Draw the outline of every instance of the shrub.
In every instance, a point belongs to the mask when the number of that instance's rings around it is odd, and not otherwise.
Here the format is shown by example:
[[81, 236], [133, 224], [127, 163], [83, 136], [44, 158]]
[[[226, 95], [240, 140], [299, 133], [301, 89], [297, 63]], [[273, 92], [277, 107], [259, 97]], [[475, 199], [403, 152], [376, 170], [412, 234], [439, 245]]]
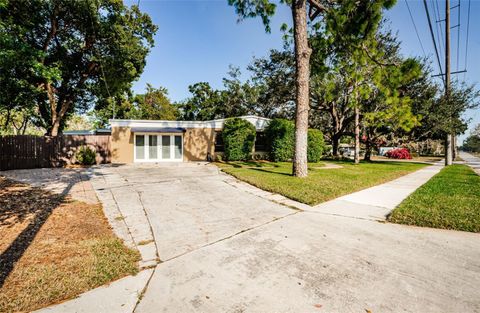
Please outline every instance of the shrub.
[[316, 129], [309, 129], [308, 132], [308, 145], [307, 154], [308, 162], [319, 162], [325, 149], [325, 145], [323, 135], [321, 131]]
[[398, 159], [412, 159], [412, 157], [409, 152], [408, 149], [404, 148], [398, 148], [396, 149], [395, 149], [387, 151], [385, 155], [389, 158]]
[[[281, 162], [289, 161], [293, 159], [295, 146], [295, 126], [293, 122], [283, 119], [272, 119], [265, 129], [265, 133], [267, 141], [267, 150], [269, 154], [270, 161]], [[325, 146], [322, 132], [315, 129], [308, 129], [308, 140], [307, 157], [309, 162], [318, 162], [320, 159], [325, 149]]]
[[87, 146], [81, 146], [76, 153], [75, 157], [78, 163], [82, 164], [83, 165], [92, 165], [96, 163], [96, 152], [91, 148]]
[[255, 141], [256, 133], [255, 126], [249, 122], [240, 118], [226, 119], [222, 133], [224, 144], [224, 156], [227, 161], [247, 160], [251, 157], [252, 149]]
[[269, 158], [271, 161], [280, 162], [292, 160], [294, 155], [295, 135], [295, 127], [293, 122], [283, 119], [272, 119], [269, 123], [265, 129], [265, 133], [267, 146], [267, 150], [269, 153]]

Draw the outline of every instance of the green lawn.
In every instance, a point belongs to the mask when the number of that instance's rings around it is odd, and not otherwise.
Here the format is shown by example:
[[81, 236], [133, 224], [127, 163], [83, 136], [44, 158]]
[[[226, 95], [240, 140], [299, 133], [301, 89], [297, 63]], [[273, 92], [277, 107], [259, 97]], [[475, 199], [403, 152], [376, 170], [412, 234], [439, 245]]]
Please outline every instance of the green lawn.
[[287, 197], [310, 205], [314, 205], [323, 202], [363, 189], [389, 181], [419, 169], [428, 165], [426, 164], [399, 162], [368, 162], [355, 165], [351, 162], [329, 161], [328, 164], [339, 165], [343, 168], [321, 169], [327, 164], [326, 162], [309, 164], [309, 174], [307, 178], [298, 178], [291, 176], [292, 163], [253, 162], [216, 163], [223, 171], [262, 189], [281, 194]]
[[390, 222], [429, 227], [459, 230], [474, 232], [480, 232], [480, 177], [469, 167], [465, 165], [452, 165], [444, 169], [406, 199], [394, 210], [389, 218]]

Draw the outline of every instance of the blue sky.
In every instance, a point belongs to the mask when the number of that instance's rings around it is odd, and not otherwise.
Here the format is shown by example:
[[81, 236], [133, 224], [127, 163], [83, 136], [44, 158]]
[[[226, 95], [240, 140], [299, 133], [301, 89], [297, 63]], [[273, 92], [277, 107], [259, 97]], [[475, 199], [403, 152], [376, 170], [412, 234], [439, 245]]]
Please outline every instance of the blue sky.
[[[271, 25], [272, 30], [270, 34], [265, 33], [263, 25], [259, 19], [248, 19], [238, 23], [233, 7], [227, 6], [227, 0], [193, 0], [189, 1], [177, 0], [168, 1], [150, 0], [140, 0], [140, 9], [150, 15], [159, 28], [155, 38], [155, 46], [148, 57], [145, 70], [140, 79], [134, 85], [135, 92], [143, 92], [147, 82], [156, 87], [160, 86], [167, 87], [171, 100], [179, 101], [189, 97], [188, 86], [199, 81], [206, 81], [216, 88], [220, 88], [230, 65], [240, 66], [245, 77], [249, 76], [245, 69], [254, 56], [261, 57], [267, 55], [270, 49], [282, 47], [282, 34], [279, 30], [282, 23], [291, 24], [291, 14], [287, 6], [279, 4]], [[424, 55], [404, 0], [398, 0], [397, 5], [385, 14], [390, 21], [390, 28], [397, 32], [402, 44], [402, 51], [407, 56], [420, 56]], [[476, 18], [480, 13], [480, 0], [471, 0], [470, 31], [467, 64], [467, 73], [458, 75], [458, 79], [480, 84], [480, 59], [476, 56], [480, 55], [480, 37], [477, 33], [480, 29], [480, 19]], [[426, 55], [431, 57], [437, 72], [438, 67], [434, 58], [434, 51], [422, 0], [409, 0], [408, 3], [412, 12]], [[461, 15], [460, 56], [459, 69], [464, 70], [466, 28], [468, 0], [461, 0]], [[457, 30], [452, 30], [451, 44], [452, 48], [452, 71], [457, 70]], [[473, 119], [471, 126], [480, 123], [480, 109], [467, 112], [466, 116]], [[443, 0], [438, 0], [440, 16], [443, 20], [445, 3]], [[452, 9], [451, 25], [457, 24], [457, 9]], [[458, 0], [451, 0], [451, 6], [458, 4]], [[433, 16], [435, 12], [432, 5], [429, 13]], [[126, 1], [128, 5], [138, 1]]]

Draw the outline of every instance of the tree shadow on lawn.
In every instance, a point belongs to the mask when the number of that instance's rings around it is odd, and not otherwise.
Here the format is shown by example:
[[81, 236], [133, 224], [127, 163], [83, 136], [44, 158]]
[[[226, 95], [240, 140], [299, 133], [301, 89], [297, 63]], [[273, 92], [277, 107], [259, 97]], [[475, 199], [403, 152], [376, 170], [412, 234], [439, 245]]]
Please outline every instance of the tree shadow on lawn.
[[70, 182], [61, 195], [52, 193], [37, 187], [33, 187], [0, 177], [0, 229], [4, 229], [14, 228], [15, 224], [21, 224], [31, 217], [31, 221], [28, 224], [16, 237], [4, 251], [0, 254], [0, 288], [4, 285], [5, 281], [14, 268], [17, 263], [31, 244], [41, 228], [55, 209], [65, 200], [65, 196], [76, 182]]

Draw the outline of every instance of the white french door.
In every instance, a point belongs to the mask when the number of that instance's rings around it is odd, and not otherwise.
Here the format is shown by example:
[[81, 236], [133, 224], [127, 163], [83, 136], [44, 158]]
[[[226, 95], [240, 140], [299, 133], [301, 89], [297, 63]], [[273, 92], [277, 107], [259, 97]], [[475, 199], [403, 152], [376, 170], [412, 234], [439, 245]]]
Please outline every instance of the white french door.
[[180, 134], [149, 134], [135, 133], [134, 138], [134, 162], [159, 162], [163, 161], [176, 162], [181, 162], [183, 159], [183, 136]]

